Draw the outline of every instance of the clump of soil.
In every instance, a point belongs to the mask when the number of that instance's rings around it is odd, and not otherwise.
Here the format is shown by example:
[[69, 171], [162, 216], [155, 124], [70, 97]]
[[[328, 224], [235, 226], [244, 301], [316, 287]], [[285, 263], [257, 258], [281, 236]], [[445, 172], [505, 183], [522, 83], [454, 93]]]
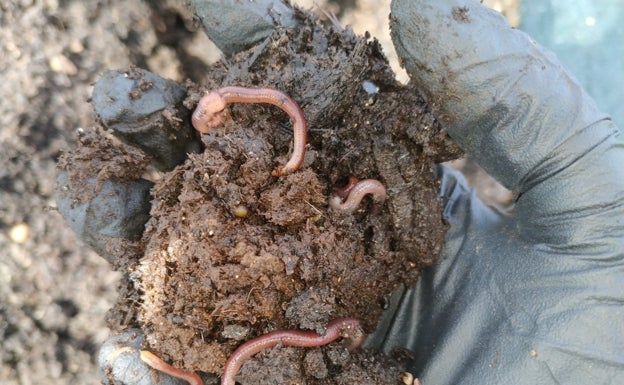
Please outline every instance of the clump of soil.
[[[377, 42], [332, 25], [323, 25], [307, 13], [299, 13], [299, 29], [277, 29], [269, 40], [211, 68], [200, 86], [188, 81], [186, 105], [191, 111], [204, 90], [227, 85], [280, 88], [301, 105], [309, 124], [307, 156], [301, 169], [285, 177], [273, 178], [270, 170], [288, 160], [292, 135], [291, 123], [283, 112], [270, 105], [235, 105], [230, 108], [231, 120], [201, 137], [205, 148], [168, 173], [154, 186], [151, 216], [142, 239], [144, 253], [115, 264], [129, 267], [132, 272], [109, 322], [117, 328], [137, 326], [144, 331], [149, 348], [178, 367], [219, 374], [228, 355], [244, 341], [276, 329], [310, 329], [322, 334], [329, 320], [340, 317], [357, 317], [366, 332], [373, 332], [388, 296], [399, 284], [413, 284], [421, 268], [432, 263], [441, 249], [445, 230], [431, 168], [432, 164], [459, 156], [415, 88], [397, 83]], [[353, 383], [386, 367], [375, 354], [357, 353], [337, 360], [337, 344], [321, 349], [274, 348], [268, 353], [274, 366], [260, 359], [243, 367], [241, 383], [275, 383], [276, 367], [295, 373], [289, 378], [302, 378], [320, 383], [342, 383], [337, 378]], [[381, 180], [389, 195], [381, 207], [367, 198], [354, 214], [337, 213], [328, 208], [328, 199], [335, 187], [343, 185], [351, 175]], [[373, 383], [398, 383], [395, 375]]]
[[324, 348], [303, 349], [299, 348], [274, 348], [261, 353], [243, 367], [236, 381], [242, 385], [265, 384], [305, 384], [330, 385], [374, 384], [409, 384], [403, 380], [404, 373], [400, 364], [395, 359], [368, 351], [358, 351], [349, 353], [341, 345], [331, 345]]

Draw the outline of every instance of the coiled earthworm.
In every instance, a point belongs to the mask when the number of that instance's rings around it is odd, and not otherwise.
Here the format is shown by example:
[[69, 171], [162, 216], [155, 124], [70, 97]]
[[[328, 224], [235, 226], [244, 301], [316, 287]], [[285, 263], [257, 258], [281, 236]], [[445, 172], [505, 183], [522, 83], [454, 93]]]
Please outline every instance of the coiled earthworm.
[[197, 131], [207, 133], [209, 129], [218, 125], [222, 122], [224, 108], [231, 103], [267, 103], [277, 106], [287, 113], [293, 120], [294, 141], [293, 152], [291, 157], [285, 165], [276, 167], [272, 172], [272, 176], [282, 176], [287, 175], [297, 170], [303, 161], [305, 151], [307, 130], [305, 118], [301, 109], [296, 102], [284, 93], [278, 90], [267, 88], [250, 88], [231, 86], [227, 86], [208, 92], [200, 99], [196, 108], [192, 115], [192, 124]]
[[[331, 208], [337, 211], [347, 213], [353, 213], [357, 208], [364, 197], [368, 194], [372, 194], [375, 203], [381, 205], [386, 200], [386, 190], [382, 183], [375, 179], [367, 179], [359, 180], [355, 177], [351, 177], [347, 185], [336, 190], [336, 194], [329, 198], [329, 204]], [[346, 200], [342, 195], [346, 195]]]
[[293, 330], [280, 330], [274, 331], [247, 341], [236, 349], [228, 359], [223, 370], [221, 381], [221, 385], [235, 385], [234, 378], [246, 360], [262, 350], [280, 344], [287, 346], [306, 347], [315, 347], [325, 345], [341, 337], [349, 341], [347, 349], [351, 351], [360, 346], [363, 341], [365, 336], [360, 327], [359, 320], [352, 318], [340, 318], [329, 321], [325, 334], [321, 335], [311, 331]]
[[333, 191], [335, 196], [336, 195], [345, 200], [355, 185], [359, 182], [358, 178], [352, 175], [348, 178], [348, 182], [343, 186], [339, 187], [334, 187]]
[[140, 350], [140, 359], [152, 368], [177, 378], [183, 379], [192, 385], [203, 385], [202, 379], [195, 373], [176, 368], [168, 364], [151, 352], [146, 350]]

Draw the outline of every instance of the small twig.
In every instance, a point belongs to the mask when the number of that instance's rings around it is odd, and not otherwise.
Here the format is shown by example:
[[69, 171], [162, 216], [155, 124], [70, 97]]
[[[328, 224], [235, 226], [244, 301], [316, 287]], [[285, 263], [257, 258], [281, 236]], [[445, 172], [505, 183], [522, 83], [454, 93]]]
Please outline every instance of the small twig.
[[305, 200], [303, 201], [310, 206], [318, 215], [322, 215], [322, 211], [310, 203], [309, 201]]

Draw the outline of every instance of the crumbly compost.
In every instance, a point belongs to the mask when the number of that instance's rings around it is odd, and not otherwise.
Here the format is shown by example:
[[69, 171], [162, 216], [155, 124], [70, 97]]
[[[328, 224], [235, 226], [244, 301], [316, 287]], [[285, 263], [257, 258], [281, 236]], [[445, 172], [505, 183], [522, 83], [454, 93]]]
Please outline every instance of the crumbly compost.
[[[276, 329], [310, 329], [322, 334], [328, 321], [338, 317], [357, 317], [366, 332], [372, 332], [389, 296], [398, 285], [414, 283], [420, 269], [432, 263], [442, 248], [445, 228], [432, 171], [433, 163], [456, 158], [459, 154], [414, 87], [397, 83], [377, 42], [334, 25], [323, 25], [307, 13], [299, 12], [300, 29], [277, 28], [270, 39], [224, 63], [215, 64], [198, 83], [187, 82], [186, 107], [191, 111], [204, 90], [229, 85], [278, 88], [300, 103], [308, 122], [308, 148], [302, 168], [292, 174], [275, 179], [270, 170], [288, 159], [292, 137], [291, 123], [285, 113], [271, 105], [233, 105], [229, 109], [231, 119], [202, 137], [204, 151], [189, 155], [187, 161], [166, 174], [154, 187], [151, 214], [142, 241], [145, 251], [136, 262], [117, 262], [116, 266], [132, 266], [119, 302], [108, 321], [118, 329], [137, 325], [144, 331], [149, 348], [172, 364], [188, 370], [219, 373], [229, 355], [241, 342]], [[277, 374], [314, 383], [362, 383], [362, 377], [369, 383], [399, 383], [397, 366], [378, 364], [382, 358], [366, 353], [347, 354], [340, 366], [333, 361], [338, 343], [324, 349], [274, 348], [267, 354], [279, 356], [259, 366], [265, 356], [249, 361], [239, 377], [241, 383], [274, 383]], [[387, 189], [387, 199], [381, 206], [366, 198], [354, 214], [336, 213], [327, 206], [332, 190], [345, 184], [350, 176], [379, 179]], [[386, 367], [394, 374], [380, 375], [380, 367]]]

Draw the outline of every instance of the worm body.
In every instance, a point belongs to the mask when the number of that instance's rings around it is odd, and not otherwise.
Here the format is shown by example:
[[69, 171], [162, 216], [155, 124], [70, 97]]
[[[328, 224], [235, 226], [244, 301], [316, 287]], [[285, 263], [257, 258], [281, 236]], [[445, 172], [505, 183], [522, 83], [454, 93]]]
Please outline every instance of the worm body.
[[339, 318], [329, 322], [326, 331], [324, 335], [319, 335], [311, 331], [291, 330], [280, 330], [271, 332], [248, 341], [237, 348], [228, 359], [224, 368], [221, 380], [221, 385], [235, 385], [234, 378], [246, 360], [264, 349], [272, 347], [280, 344], [287, 346], [304, 347], [315, 347], [327, 344], [335, 340], [340, 337], [346, 338], [349, 343], [347, 347], [350, 350], [356, 349], [363, 341], [365, 336], [360, 327], [359, 321], [354, 318]]
[[267, 103], [277, 106], [287, 113], [293, 120], [294, 141], [293, 152], [290, 159], [285, 165], [276, 167], [272, 172], [273, 177], [287, 175], [297, 170], [303, 161], [307, 137], [307, 125], [302, 111], [296, 102], [283, 92], [268, 88], [251, 88], [228, 86], [207, 93], [199, 100], [198, 105], [192, 115], [192, 124], [197, 131], [207, 133], [209, 129], [218, 125], [222, 122], [224, 108], [231, 103]]
[[195, 373], [176, 368], [168, 364], [151, 352], [146, 350], [140, 350], [140, 359], [152, 368], [175, 377], [187, 381], [191, 385], [203, 385], [202, 379]]
[[352, 175], [349, 178], [347, 183], [343, 186], [339, 187], [335, 187], [333, 190], [334, 194], [343, 199], [346, 199], [349, 194], [355, 185], [359, 182], [358, 178]]
[[[358, 180], [352, 177], [347, 185], [339, 190], [338, 194], [333, 196], [329, 200], [329, 204], [331, 208], [337, 211], [347, 213], [353, 213], [357, 208], [365, 196], [369, 194], [373, 194], [373, 199], [376, 204], [382, 204], [386, 198], [386, 190], [382, 183], [375, 179], [368, 179]], [[344, 202], [340, 191], [345, 192], [348, 194]]]

